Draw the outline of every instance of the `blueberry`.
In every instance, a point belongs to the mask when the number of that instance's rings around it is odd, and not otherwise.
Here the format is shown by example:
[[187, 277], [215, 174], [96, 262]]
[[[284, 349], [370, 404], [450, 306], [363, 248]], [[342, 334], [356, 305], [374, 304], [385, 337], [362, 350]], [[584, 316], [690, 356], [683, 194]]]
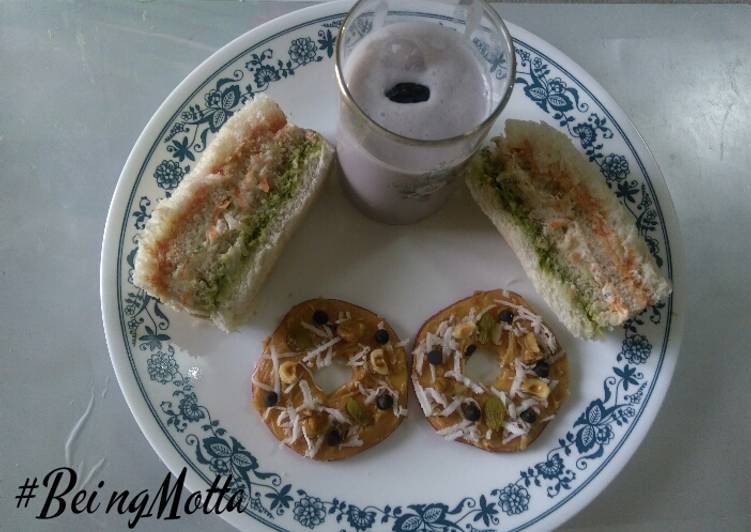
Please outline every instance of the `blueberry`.
[[440, 365], [443, 360], [443, 355], [441, 349], [433, 349], [428, 353], [427, 357], [430, 364], [435, 365]]
[[499, 314], [499, 320], [506, 323], [512, 323], [514, 317], [514, 313], [509, 309], [503, 309]]
[[539, 377], [543, 378], [547, 378], [549, 375], [549, 371], [550, 369], [549, 364], [543, 361], [539, 361], [534, 367], [533, 370], [535, 374]]
[[390, 337], [388, 332], [384, 329], [378, 329], [375, 334], [374, 337], [377, 342], [381, 344], [386, 344], [389, 340]]
[[467, 402], [462, 405], [461, 410], [463, 415], [467, 420], [472, 421], [478, 421], [481, 417], [481, 412], [479, 407], [473, 402]]
[[278, 395], [275, 391], [271, 391], [266, 394], [264, 401], [265, 405], [268, 407], [275, 406], [278, 401]]
[[376, 398], [376, 403], [377, 407], [381, 410], [387, 410], [392, 408], [394, 403], [393, 397], [387, 393], [382, 393]]
[[464, 355], [468, 357], [472, 356], [472, 354], [476, 351], [477, 347], [475, 344], [470, 344], [465, 350]]
[[342, 437], [340, 433], [337, 429], [333, 429], [329, 431], [326, 437], [326, 441], [327, 445], [334, 447], [340, 445], [342, 441]]
[[537, 415], [536, 413], [533, 409], [529, 408], [525, 410], [520, 414], [520, 418], [524, 421], [531, 424], [535, 422], [537, 419]]
[[426, 86], [417, 83], [407, 82], [396, 83], [392, 88], [385, 91], [384, 95], [390, 100], [396, 103], [404, 104], [405, 103], [418, 103], [426, 101], [430, 98], [430, 89]]
[[313, 313], [313, 320], [316, 324], [320, 325], [324, 325], [329, 322], [329, 318], [328, 314], [324, 311], [319, 309]]

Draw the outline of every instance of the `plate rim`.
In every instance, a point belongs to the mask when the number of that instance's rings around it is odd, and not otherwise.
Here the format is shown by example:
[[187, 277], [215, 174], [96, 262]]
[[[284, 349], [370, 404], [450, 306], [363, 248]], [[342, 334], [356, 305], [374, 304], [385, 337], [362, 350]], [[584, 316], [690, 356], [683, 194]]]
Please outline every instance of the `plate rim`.
[[[159, 422], [157, 415], [143, 396], [145, 392], [132, 371], [128, 351], [118, 344], [121, 322], [119, 307], [120, 291], [118, 278], [123, 216], [127, 214], [136, 177], [154, 149], [148, 145], [163, 124], [171, 122], [170, 115], [179, 112], [181, 105], [173, 112], [175, 102], [193, 98], [213, 75], [235, 61], [251, 47], [255, 48], [283, 34], [333, 16], [344, 15], [353, 1], [339, 0], [293, 11], [254, 27], [219, 48], [190, 72], [165, 98], [151, 117], [137, 138], [121, 172], [110, 204], [104, 229], [100, 262], [100, 303], [107, 347], [117, 380], [129, 409], [139, 428], [157, 455], [173, 474], [187, 466], [186, 486], [192, 490], [205, 488], [206, 481], [195, 470], [190, 460], [185, 460]], [[533, 49], [575, 80], [607, 114], [635, 155], [637, 151], [632, 144], [640, 145], [638, 161], [655, 198], [663, 224], [669, 271], [672, 277], [673, 293], [666, 307], [670, 321], [666, 327], [664, 344], [658, 365], [655, 369], [647, 401], [618, 443], [592, 474], [556, 504], [527, 521], [514, 530], [533, 527], [543, 521], [548, 526], [559, 526], [591, 503], [620, 472], [642, 443], [661, 408], [672, 378], [679, 354], [683, 331], [684, 260], [682, 238], [674, 205], [662, 172], [651, 150], [629, 117], [606, 90], [577, 63], [559, 49], [536, 35], [504, 19], [516, 41], [522, 36], [535, 42]], [[247, 519], [243, 514], [225, 513], [220, 516], [240, 529]], [[555, 52], [579, 72], [575, 76], [548, 56], [549, 51]], [[272, 529], [286, 530], [281, 526], [258, 515], [247, 514]], [[619, 114], [619, 120], [614, 120], [608, 109], [612, 109]], [[257, 33], [261, 38], [256, 42], [248, 42]], [[209, 76], [204, 75], [208, 69], [215, 71]]]

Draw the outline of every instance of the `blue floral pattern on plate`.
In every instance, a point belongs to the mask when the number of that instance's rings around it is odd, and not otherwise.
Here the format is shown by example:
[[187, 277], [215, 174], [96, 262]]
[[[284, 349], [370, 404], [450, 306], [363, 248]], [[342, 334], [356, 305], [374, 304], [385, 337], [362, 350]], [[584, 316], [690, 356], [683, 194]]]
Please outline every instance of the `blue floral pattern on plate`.
[[[384, 527], [397, 531], [468, 531], [493, 530], [502, 525], [504, 517], [524, 514], [537, 497], [552, 499], [572, 490], [589, 464], [602, 458], [606, 449], [614, 444], [618, 428], [632, 423], [650, 382], [638, 368], [649, 360], [653, 350], [644, 321], [660, 325], [665, 304], [655, 305], [625, 324], [621, 349], [597, 399], [593, 400], [541, 461], [520, 470], [515, 480], [454, 502], [435, 501], [393, 505], [361, 505], [344, 499], [321, 497], [284, 482], [278, 473], [264, 471], [258, 459], [224, 427], [197, 395], [191, 379], [177, 363], [169, 331], [171, 323], [160, 302], [132, 285], [133, 263], [138, 244], [135, 232], [129, 250], [123, 250], [127, 277], [120, 309], [128, 342], [145, 354], [148, 379], [169, 389], [172, 397], [159, 405], [165, 425], [183, 438], [193, 451], [195, 461], [213, 474], [232, 475], [232, 490], [244, 492], [250, 512], [271, 521], [287, 514], [302, 528], [314, 529], [328, 523], [342, 530], [364, 531]], [[295, 76], [298, 70], [310, 64], [331, 60], [341, 15], [311, 24], [307, 35], [295, 35], [284, 50], [274, 47], [249, 50], [236, 67], [217, 73], [208, 91], [202, 95], [202, 103], [190, 102], [177, 116], [161, 140], [168, 157], [157, 163], [152, 175], [158, 188], [168, 196], [179, 184], [210, 139], [241, 105], [279, 81]], [[601, 109], [581, 93], [574, 79], [529, 45], [516, 40], [517, 69], [516, 88], [581, 146], [591, 162], [598, 165], [605, 181], [632, 214], [637, 228], [660, 266], [665, 261], [655, 234], [660, 224], [653, 197], [641, 176], [632, 176], [628, 156], [608, 150], [615, 129]], [[158, 197], [142, 196], [128, 216], [135, 231], [143, 228]]]

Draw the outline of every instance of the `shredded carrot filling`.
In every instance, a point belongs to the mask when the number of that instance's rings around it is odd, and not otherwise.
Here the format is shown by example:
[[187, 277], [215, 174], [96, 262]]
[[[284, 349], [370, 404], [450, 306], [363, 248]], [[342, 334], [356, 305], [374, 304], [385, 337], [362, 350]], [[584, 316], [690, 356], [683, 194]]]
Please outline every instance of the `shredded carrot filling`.
[[[593, 233], [598, 237], [605, 254], [611, 261], [611, 265], [626, 282], [633, 288], [632, 295], [637, 305], [642, 306], [646, 305], [649, 299], [642, 280], [633, 276], [634, 254], [631, 250], [624, 251], [608, 223], [600, 204], [585, 188], [576, 184], [569, 173], [562, 168], [540, 168], [532, 156], [533, 148], [526, 138], [521, 144], [511, 147], [510, 151], [517, 156], [521, 166], [530, 172], [530, 176], [553, 197], [559, 200], [554, 207], [560, 210], [566, 198], [572, 199], [576, 209]], [[610, 305], [611, 310], [620, 313], [627, 313], [627, 307], [621, 294], [616, 292]], [[561, 230], [565, 231], [567, 224], [565, 219], [553, 219], [546, 226], [553, 231]]]

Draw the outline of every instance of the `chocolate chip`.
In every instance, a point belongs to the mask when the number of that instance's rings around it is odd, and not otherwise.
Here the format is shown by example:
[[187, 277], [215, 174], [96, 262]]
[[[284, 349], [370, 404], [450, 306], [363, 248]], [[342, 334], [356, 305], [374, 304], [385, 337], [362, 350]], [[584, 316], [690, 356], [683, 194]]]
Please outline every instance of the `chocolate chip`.
[[475, 344], [470, 344], [465, 350], [464, 355], [468, 357], [472, 356], [472, 354], [476, 351], [477, 347]]
[[533, 371], [538, 377], [545, 378], [549, 377], [549, 371], [550, 369], [549, 364], [543, 361], [539, 361], [533, 368]]
[[461, 405], [461, 410], [463, 415], [467, 420], [472, 421], [478, 421], [481, 417], [481, 411], [479, 407], [473, 402], [467, 402]]
[[443, 360], [443, 355], [441, 349], [433, 349], [428, 353], [427, 357], [430, 364], [435, 365], [440, 365]]
[[430, 98], [430, 89], [426, 86], [417, 83], [407, 82], [396, 83], [392, 88], [385, 91], [384, 95], [390, 100], [396, 103], [404, 104], [407, 103], [418, 103], [426, 101]]
[[278, 395], [275, 391], [271, 391], [266, 394], [264, 401], [265, 405], [268, 407], [275, 406], [278, 401]]
[[324, 325], [329, 322], [329, 318], [328, 314], [324, 311], [319, 309], [313, 313], [313, 320], [316, 324], [320, 325]]
[[381, 410], [387, 410], [392, 408], [394, 403], [393, 397], [387, 393], [382, 393], [376, 398], [376, 403], [377, 407]]
[[333, 429], [329, 431], [326, 437], [326, 441], [327, 445], [334, 447], [340, 445], [342, 441], [342, 437], [340, 433], [337, 429]]
[[388, 332], [386, 330], [382, 329], [378, 329], [375, 334], [374, 337], [377, 342], [381, 344], [386, 344], [389, 340], [390, 337]]
[[509, 309], [503, 309], [499, 314], [499, 320], [506, 323], [512, 323], [514, 317], [514, 313]]
[[520, 414], [520, 418], [524, 421], [531, 424], [535, 422], [537, 418], [537, 414], [536, 413], [533, 409], [529, 408], [525, 410]]

